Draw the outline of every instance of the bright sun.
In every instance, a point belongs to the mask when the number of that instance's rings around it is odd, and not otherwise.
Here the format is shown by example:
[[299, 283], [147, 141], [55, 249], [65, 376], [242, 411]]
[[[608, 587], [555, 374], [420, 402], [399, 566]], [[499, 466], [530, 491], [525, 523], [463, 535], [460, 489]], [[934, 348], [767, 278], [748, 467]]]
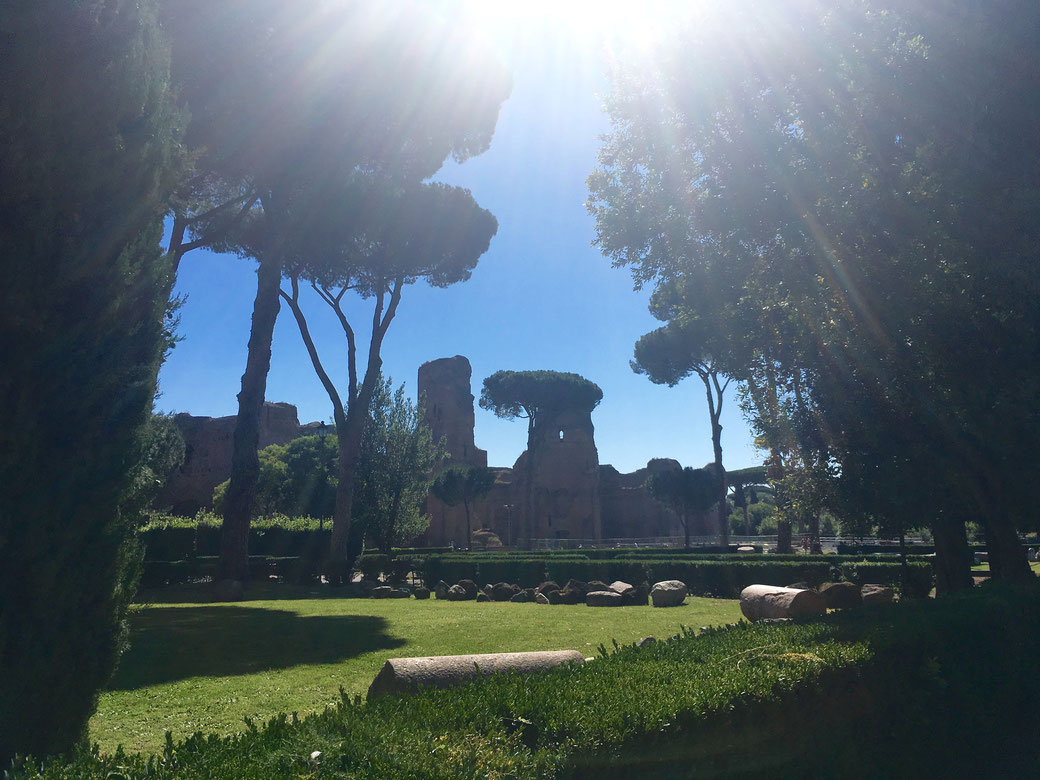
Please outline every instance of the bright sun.
[[689, 14], [702, 3], [679, 0], [647, 0], [640, 2], [628, 0], [530, 0], [524, 3], [501, 2], [493, 0], [471, 0], [463, 3], [470, 18], [479, 24], [525, 26], [530, 24], [545, 25], [583, 37], [588, 36], [600, 39], [612, 45], [638, 48], [649, 45], [682, 18]]

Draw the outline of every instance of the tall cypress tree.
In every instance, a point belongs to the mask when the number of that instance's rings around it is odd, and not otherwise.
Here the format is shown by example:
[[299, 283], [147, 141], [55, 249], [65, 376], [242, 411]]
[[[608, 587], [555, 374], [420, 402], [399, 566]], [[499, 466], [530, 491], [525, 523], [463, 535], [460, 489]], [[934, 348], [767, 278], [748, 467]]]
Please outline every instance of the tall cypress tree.
[[0, 0], [0, 351], [0, 404], [6, 419], [0, 430], [0, 737], [0, 766], [16, 753], [40, 755], [66, 750], [83, 737], [99, 693], [112, 673], [125, 638], [124, 618], [140, 558], [134, 542], [134, 518], [121, 510], [130, 496], [165, 339], [163, 317], [173, 280], [159, 246], [163, 205], [175, 165], [179, 119], [168, 96], [169, 58], [151, 0]]

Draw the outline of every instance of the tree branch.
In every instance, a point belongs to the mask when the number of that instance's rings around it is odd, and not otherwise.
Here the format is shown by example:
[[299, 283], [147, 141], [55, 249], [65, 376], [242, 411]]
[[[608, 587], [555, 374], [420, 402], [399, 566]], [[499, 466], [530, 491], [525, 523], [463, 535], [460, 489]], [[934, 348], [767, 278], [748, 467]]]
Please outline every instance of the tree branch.
[[292, 292], [291, 296], [279, 287], [279, 293], [292, 311], [298, 325], [301, 335], [315, 371], [329, 396], [334, 408], [334, 415], [337, 425], [345, 425], [346, 420], [341, 399], [335, 387], [324, 368], [321, 362], [309, 330], [305, 317], [299, 304], [299, 284], [297, 276], [293, 276], [291, 280]]

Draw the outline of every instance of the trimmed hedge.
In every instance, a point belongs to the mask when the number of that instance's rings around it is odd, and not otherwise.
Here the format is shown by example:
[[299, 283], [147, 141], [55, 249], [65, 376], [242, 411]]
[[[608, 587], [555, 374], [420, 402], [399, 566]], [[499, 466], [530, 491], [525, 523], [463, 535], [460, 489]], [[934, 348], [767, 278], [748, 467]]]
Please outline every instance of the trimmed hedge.
[[[146, 560], [163, 561], [186, 560], [195, 557], [219, 556], [220, 548], [221, 528], [208, 525], [199, 525], [195, 527], [168, 527], [147, 529], [139, 532], [139, 539], [144, 543]], [[318, 557], [328, 548], [332, 529], [289, 529], [276, 527], [250, 529], [249, 548], [250, 554], [281, 557]]]
[[[217, 568], [218, 559], [215, 555], [188, 560], [174, 561], [144, 561], [139, 588], [150, 589], [181, 584], [196, 580], [213, 577]], [[249, 556], [250, 575], [255, 579], [265, 579], [270, 576], [279, 576], [292, 583], [305, 584], [314, 581], [318, 574], [318, 566], [312, 559], [295, 557]]]
[[1036, 587], [1016, 590], [992, 585], [954, 597], [840, 612], [811, 622], [733, 626], [646, 645], [619, 647], [591, 663], [525, 676], [501, 675], [478, 679], [460, 687], [362, 704], [359, 697], [302, 720], [283, 716], [230, 737], [196, 735], [178, 744], [171, 741], [157, 760], [118, 752], [107, 757], [81, 749], [69, 762], [55, 757], [42, 766], [21, 760], [9, 771], [11, 780], [132, 777], [153, 779], [196, 778], [255, 780], [274, 777], [413, 778], [574, 778], [723, 776], [830, 777], [1032, 776], [1039, 753], [1034, 734], [1040, 725], [1040, 676], [1025, 673], [1040, 652], [1040, 595]]
[[903, 568], [900, 562], [851, 562], [840, 565], [840, 570], [843, 578], [860, 585], [871, 583], [901, 588], [903, 595], [920, 598], [928, 596], [934, 584], [934, 574], [932, 564], [925, 562], [908, 562], [906, 570], [906, 582], [903, 582]]

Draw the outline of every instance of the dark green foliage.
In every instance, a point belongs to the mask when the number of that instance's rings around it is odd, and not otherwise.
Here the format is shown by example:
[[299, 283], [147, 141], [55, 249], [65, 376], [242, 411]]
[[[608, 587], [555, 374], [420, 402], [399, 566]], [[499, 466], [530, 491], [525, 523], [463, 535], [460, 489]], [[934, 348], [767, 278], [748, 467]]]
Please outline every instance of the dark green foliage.
[[1040, 318], [1036, 226], [1040, 218], [1040, 90], [1040, 59], [1021, 55], [1040, 49], [1040, 6], [1028, 0], [967, 4], [953, 0], [915, 0], [895, 5], [862, 0], [832, 2], [753, 2], [720, 5], [676, 25], [655, 50], [651, 66], [619, 67], [607, 107], [613, 124], [590, 182], [599, 245], [615, 264], [631, 266], [637, 284], [651, 284], [667, 301], [669, 322], [701, 322], [726, 349], [712, 349], [726, 373], [746, 383], [746, 409], [770, 453], [779, 506], [786, 520], [821, 507], [897, 529], [908, 518], [931, 523], [942, 577], [950, 589], [972, 585], [963, 551], [965, 519], [985, 524], [995, 577], [1030, 577], [1013, 523], [1032, 511], [1019, 486], [1038, 469]]
[[69, 764], [19, 765], [11, 779], [112, 778], [112, 773], [143, 778], [205, 777], [220, 780], [279, 777], [422, 778], [483, 778], [495, 774], [517, 778], [607, 777], [792, 776], [831, 777], [1029, 776], [1038, 753], [1033, 738], [1040, 723], [1040, 681], [1024, 673], [1040, 650], [1040, 604], [1036, 591], [993, 588], [938, 602], [932, 600], [835, 614], [814, 622], [730, 627], [635, 647], [604, 648], [595, 662], [536, 675], [488, 677], [452, 690], [430, 690], [411, 697], [383, 699], [371, 705], [348, 701], [302, 720], [283, 716], [231, 737], [195, 735], [152, 760], [119, 754], [105, 758], [83, 751]]
[[169, 336], [164, 317], [172, 283], [160, 249], [161, 219], [177, 152], [178, 122], [167, 91], [169, 63], [165, 41], [154, 18], [154, 2], [117, 0], [14, 2], [0, 3], [0, 306], [0, 403], [7, 420], [0, 430], [0, 714], [0, 767], [17, 751], [44, 754], [68, 749], [83, 736], [99, 691], [109, 679], [123, 644], [125, 606], [135, 587], [141, 553], [133, 538], [147, 474], [146, 440], [158, 366]]
[[[145, 546], [145, 560], [172, 561], [218, 555], [220, 547], [220, 527], [200, 525], [196, 527], [176, 527], [150, 528], [139, 533], [139, 538]], [[297, 556], [312, 558], [318, 558], [328, 545], [330, 529], [290, 529], [274, 527], [266, 528], [250, 528], [250, 548], [255, 555], [289, 557]]]
[[154, 497], [171, 473], [183, 463], [185, 452], [184, 440], [180, 432], [169, 415], [153, 414], [145, 429], [143, 445], [143, 460], [136, 473], [133, 491], [133, 504], [137, 511], [142, 511], [152, 503]]
[[449, 506], [456, 506], [461, 503], [464, 507], [466, 516], [467, 548], [472, 548], [472, 535], [470, 509], [471, 503], [487, 495], [495, 483], [495, 474], [485, 467], [463, 464], [450, 465], [439, 473], [430, 484], [430, 492], [438, 499]]
[[391, 379], [380, 376], [367, 411], [368, 417], [361, 444], [356, 473], [355, 495], [353, 500], [355, 533], [363, 533], [370, 544], [389, 556], [393, 545], [412, 540], [427, 529], [429, 522], [422, 506], [430, 487], [430, 474], [444, 452], [441, 443], [434, 441], [429, 427], [425, 422], [422, 404], [416, 405], [404, 396], [404, 384], [393, 392]]
[[724, 494], [724, 484], [720, 484], [716, 470], [709, 466], [701, 469], [694, 469], [690, 467], [657, 472], [650, 476], [646, 484], [652, 496], [673, 509], [679, 517], [685, 536], [685, 547], [689, 548], [689, 523], [692, 516], [707, 511], [719, 500], [720, 494]]
[[577, 374], [543, 370], [539, 371], [499, 371], [484, 379], [479, 405], [505, 419], [528, 418], [531, 430], [536, 427], [540, 416], [552, 416], [564, 410], [574, 410], [580, 412], [591, 412], [602, 399], [602, 390], [594, 383]]

